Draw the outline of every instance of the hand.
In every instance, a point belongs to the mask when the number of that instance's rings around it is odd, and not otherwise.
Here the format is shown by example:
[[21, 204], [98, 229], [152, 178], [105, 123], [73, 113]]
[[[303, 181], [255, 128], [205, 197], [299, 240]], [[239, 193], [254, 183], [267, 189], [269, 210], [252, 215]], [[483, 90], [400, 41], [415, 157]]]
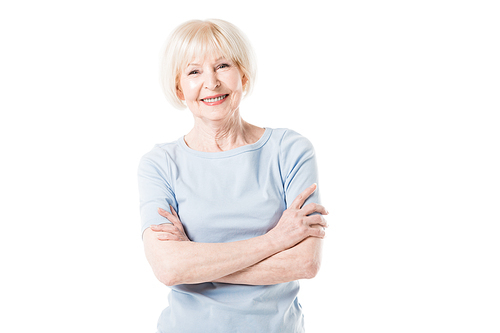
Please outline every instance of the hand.
[[185, 232], [182, 224], [176, 212], [171, 205], [170, 208], [173, 214], [170, 213], [158, 207], [158, 211], [160, 215], [168, 219], [172, 224], [167, 223], [159, 225], [151, 225], [151, 230], [155, 232], [159, 240], [184, 241], [190, 241]]
[[[321, 205], [315, 203], [311, 203], [302, 207], [307, 198], [316, 190], [317, 185], [313, 184], [296, 197], [288, 209], [284, 211], [276, 226], [266, 234], [276, 241], [287, 249], [295, 245], [307, 237], [311, 237], [324, 238], [325, 234], [324, 228], [329, 227], [323, 215], [328, 215], [327, 210]], [[309, 215], [316, 212], [322, 215]]]

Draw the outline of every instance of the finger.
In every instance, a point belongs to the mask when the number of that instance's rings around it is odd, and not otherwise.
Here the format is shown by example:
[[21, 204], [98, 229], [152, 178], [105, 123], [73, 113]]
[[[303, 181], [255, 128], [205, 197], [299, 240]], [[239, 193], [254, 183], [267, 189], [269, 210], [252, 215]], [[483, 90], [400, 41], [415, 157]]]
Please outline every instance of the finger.
[[163, 232], [163, 231], [167, 232], [174, 229], [178, 229], [171, 223], [167, 223], [169, 222], [163, 224], [157, 225], [151, 225], [151, 229], [156, 232]]
[[302, 192], [295, 198], [289, 208], [300, 209], [309, 196], [315, 191], [317, 187], [317, 183], [315, 183], [309, 187]]
[[328, 212], [325, 207], [319, 204], [314, 203], [310, 203], [302, 207], [301, 211], [307, 216], [313, 213], [317, 212], [323, 215], [327, 215], [329, 213]]
[[158, 208], [158, 213], [162, 216], [168, 219], [170, 216], [174, 216], [171, 213], [161, 208]]
[[329, 227], [328, 226], [328, 224], [325, 218], [321, 215], [311, 215], [313, 216], [308, 216], [305, 221], [306, 221], [308, 225], [312, 226], [313, 225], [319, 225], [325, 228]]
[[313, 228], [312, 230], [311, 228], [310, 236], [313, 237], [320, 238], [324, 238], [326, 234], [324, 228]]
[[173, 215], [177, 218], [179, 218], [176, 211], [175, 210], [172, 205], [170, 205], [170, 209]]
[[170, 217], [169, 216], [169, 221], [171, 221], [174, 226], [180, 230], [182, 230], [184, 233], [184, 229], [180, 220], [179, 219], [179, 218], [168, 212], [166, 212]]
[[179, 222], [179, 223], [176, 224], [177, 227], [184, 232], [184, 229], [179, 217], [178, 216], [177, 212], [175, 210], [171, 204], [170, 207], [172, 214], [176, 217]]
[[157, 235], [157, 239], [164, 241], [168, 240], [171, 241], [179, 241], [181, 240], [180, 236], [175, 234], [169, 233], [158, 233]]
[[326, 234], [325, 228], [319, 225], [312, 225], [309, 231], [309, 236], [319, 238], [324, 238]]
[[175, 221], [179, 219], [178, 218], [174, 216], [174, 215], [167, 211], [161, 208], [158, 208], [158, 211], [160, 215], [168, 219], [171, 223], [175, 224]]

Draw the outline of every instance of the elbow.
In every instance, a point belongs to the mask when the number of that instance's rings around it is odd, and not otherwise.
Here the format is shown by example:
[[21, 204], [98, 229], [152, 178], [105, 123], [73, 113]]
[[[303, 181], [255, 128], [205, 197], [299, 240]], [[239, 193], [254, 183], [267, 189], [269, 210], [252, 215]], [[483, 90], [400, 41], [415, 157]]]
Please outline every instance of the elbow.
[[307, 259], [303, 266], [304, 267], [303, 278], [306, 279], [311, 279], [315, 277], [316, 277], [319, 272], [320, 268], [321, 265], [319, 260], [313, 259], [312, 258], [308, 260]]
[[162, 283], [168, 287], [172, 287], [179, 284], [175, 278], [170, 277], [166, 276], [168, 277], [162, 277], [157, 279]]
[[158, 280], [163, 284], [169, 287], [175, 286], [175, 285], [179, 284], [179, 282], [178, 277], [173, 274], [166, 272], [162, 272], [164, 273], [159, 273], [155, 274]]
[[159, 268], [161, 267], [155, 267], [157, 268], [153, 270], [156, 277], [161, 283], [169, 287], [171, 287], [177, 285], [181, 283], [179, 276], [175, 272], [175, 270], [165, 267]]

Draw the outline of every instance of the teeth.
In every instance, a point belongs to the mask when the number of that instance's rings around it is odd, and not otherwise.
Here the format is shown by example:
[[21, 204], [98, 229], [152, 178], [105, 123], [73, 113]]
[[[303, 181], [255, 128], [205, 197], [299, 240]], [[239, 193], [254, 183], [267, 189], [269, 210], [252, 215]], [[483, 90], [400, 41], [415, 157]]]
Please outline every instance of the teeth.
[[204, 99], [203, 100], [203, 101], [207, 102], [211, 102], [209, 103], [219, 101], [225, 98], [228, 95], [223, 95], [216, 98]]

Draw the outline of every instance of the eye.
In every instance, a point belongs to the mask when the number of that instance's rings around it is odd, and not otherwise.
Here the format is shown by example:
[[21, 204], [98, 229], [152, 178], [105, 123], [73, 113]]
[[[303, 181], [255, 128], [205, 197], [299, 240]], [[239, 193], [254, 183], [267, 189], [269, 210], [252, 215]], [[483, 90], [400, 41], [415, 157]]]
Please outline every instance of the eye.
[[222, 64], [217, 67], [218, 69], [222, 69], [230, 67], [230, 65], [225, 63]]
[[193, 70], [191, 71], [190, 71], [188, 75], [194, 75], [199, 74], [199, 71], [197, 70]]

